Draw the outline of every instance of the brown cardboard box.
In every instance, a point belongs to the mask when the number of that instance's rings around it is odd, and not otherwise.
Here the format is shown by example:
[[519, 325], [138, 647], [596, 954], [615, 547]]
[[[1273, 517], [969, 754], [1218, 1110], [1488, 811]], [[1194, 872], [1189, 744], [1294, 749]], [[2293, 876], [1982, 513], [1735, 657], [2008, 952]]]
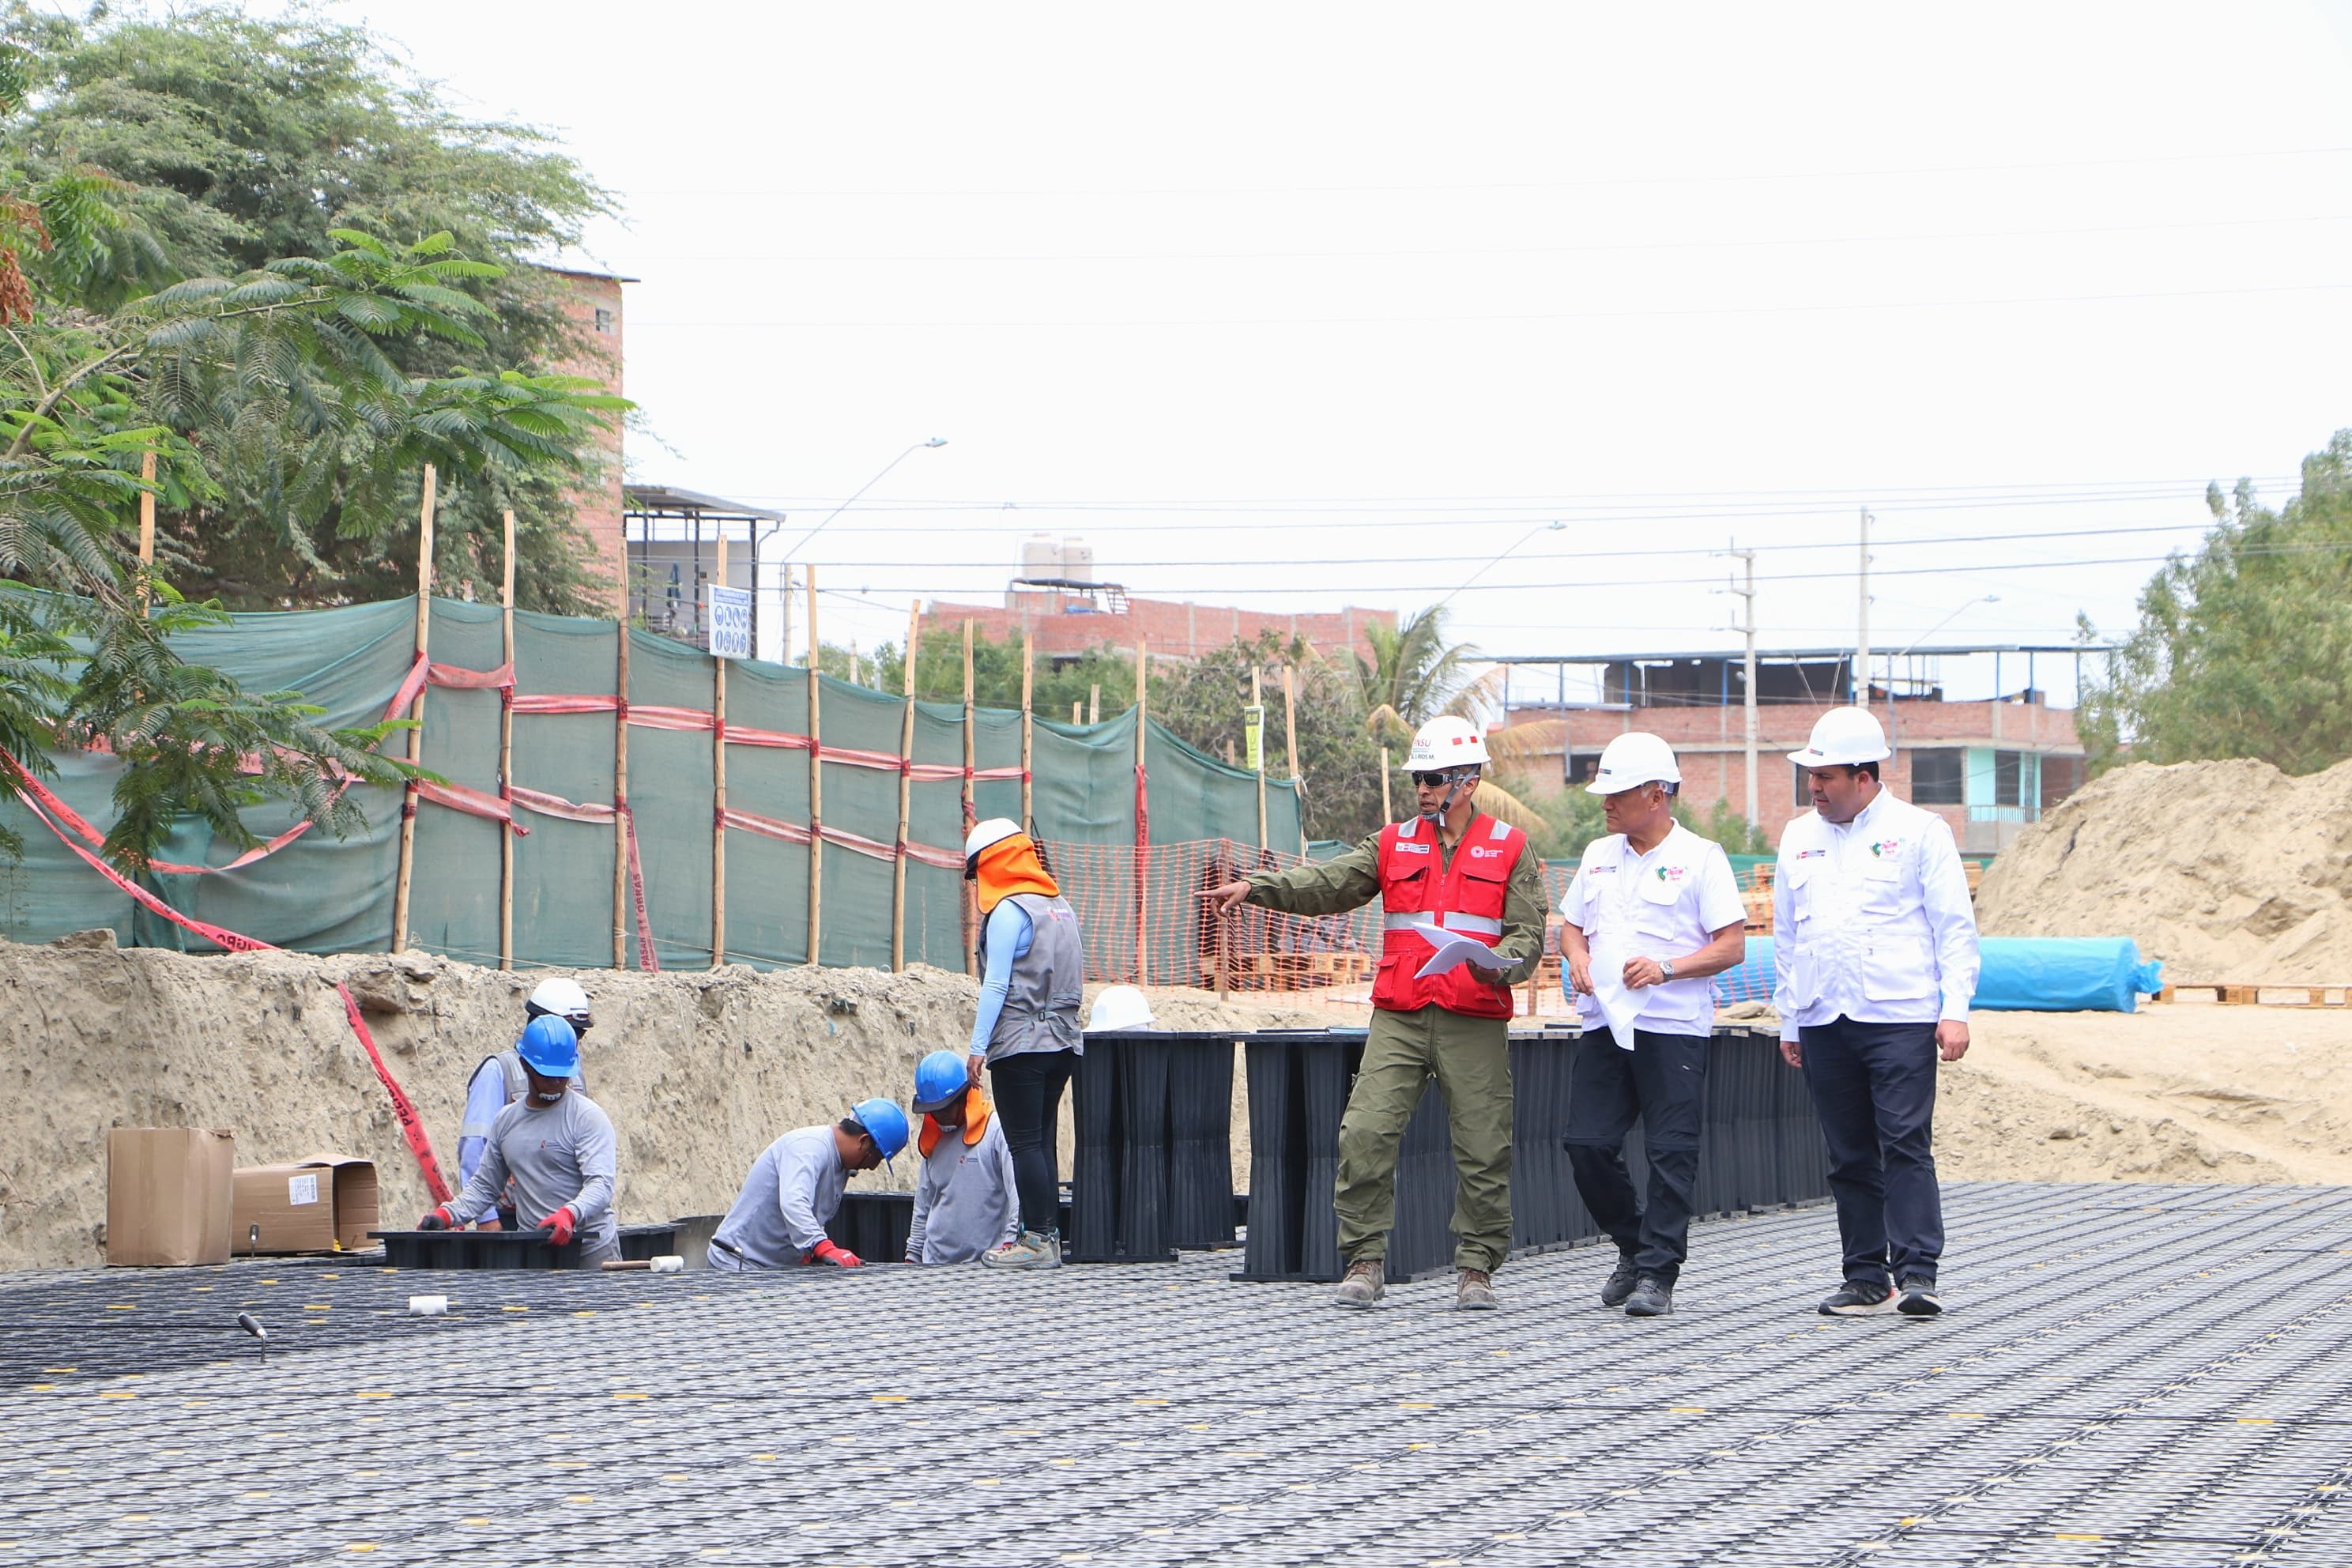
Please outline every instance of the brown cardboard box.
[[323, 1152], [292, 1163], [239, 1169], [234, 1173], [234, 1211], [231, 1225], [231, 1249], [239, 1254], [320, 1252], [363, 1249], [373, 1246], [366, 1232], [378, 1227], [378, 1177], [372, 1161]]
[[106, 1253], [109, 1266], [179, 1266], [226, 1263], [230, 1255], [234, 1134], [228, 1130], [119, 1127], [109, 1130]]

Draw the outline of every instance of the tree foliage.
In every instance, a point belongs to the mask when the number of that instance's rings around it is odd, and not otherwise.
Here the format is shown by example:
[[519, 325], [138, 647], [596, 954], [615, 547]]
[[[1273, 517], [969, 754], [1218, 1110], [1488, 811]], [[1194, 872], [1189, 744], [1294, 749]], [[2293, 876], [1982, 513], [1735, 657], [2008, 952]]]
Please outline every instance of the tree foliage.
[[[2095, 773], [2123, 760], [2169, 762], [2240, 756], [2263, 758], [2293, 774], [2317, 771], [2352, 755], [2352, 697], [2345, 675], [2352, 667], [2352, 430], [2343, 430], [2303, 464], [2300, 492], [2276, 511], [2261, 507], [2244, 480], [2227, 499], [2213, 486], [2208, 497], [2217, 524], [2196, 554], [2175, 554], [2141, 591], [2137, 626], [2114, 656], [2105, 679], [2086, 686], [2076, 719]], [[2096, 635], [2086, 620], [2081, 627], [2086, 641]]]

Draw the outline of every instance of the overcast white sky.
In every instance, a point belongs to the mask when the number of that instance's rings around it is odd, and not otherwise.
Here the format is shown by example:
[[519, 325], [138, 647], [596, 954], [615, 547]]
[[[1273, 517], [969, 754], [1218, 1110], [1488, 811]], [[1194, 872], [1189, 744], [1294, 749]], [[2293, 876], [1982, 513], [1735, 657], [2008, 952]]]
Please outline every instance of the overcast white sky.
[[1452, 593], [1459, 634], [1498, 654], [1734, 647], [1715, 546], [1757, 545], [1766, 645], [1851, 644], [1858, 508], [1876, 514], [1873, 645], [1900, 648], [1958, 611], [1937, 640], [2068, 641], [2077, 608], [2116, 631], [2163, 550], [2198, 537], [2206, 481], [2251, 475], [2275, 501], [2304, 456], [2352, 419], [2352, 60], [2342, 0], [2059, 6], [682, 5], [348, 2], [335, 12], [369, 22], [472, 110], [553, 127], [625, 207], [588, 249], [629, 276], [625, 386], [671, 449], [632, 440], [632, 475], [782, 509], [812, 524], [909, 445], [937, 434], [797, 557], [822, 564], [828, 639], [901, 637], [908, 599], [997, 600], [1027, 532], [1084, 534], [1104, 575], [1153, 597], [1410, 610]]

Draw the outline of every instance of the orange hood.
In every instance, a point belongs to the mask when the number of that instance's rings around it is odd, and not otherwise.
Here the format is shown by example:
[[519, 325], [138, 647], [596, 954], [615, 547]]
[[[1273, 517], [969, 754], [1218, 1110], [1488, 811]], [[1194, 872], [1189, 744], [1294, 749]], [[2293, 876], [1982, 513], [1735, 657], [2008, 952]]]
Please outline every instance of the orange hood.
[[977, 868], [978, 904], [983, 916], [990, 912], [1009, 895], [1025, 893], [1052, 897], [1059, 895], [1058, 883], [1045, 868], [1028, 835], [1017, 834], [981, 850]]
[[[967, 1090], [962, 1141], [967, 1147], [976, 1145], [984, 1136], [991, 1109], [982, 1090], [974, 1087]], [[931, 1114], [925, 1113], [917, 1141], [919, 1154], [927, 1159], [939, 1142], [945, 1131]]]

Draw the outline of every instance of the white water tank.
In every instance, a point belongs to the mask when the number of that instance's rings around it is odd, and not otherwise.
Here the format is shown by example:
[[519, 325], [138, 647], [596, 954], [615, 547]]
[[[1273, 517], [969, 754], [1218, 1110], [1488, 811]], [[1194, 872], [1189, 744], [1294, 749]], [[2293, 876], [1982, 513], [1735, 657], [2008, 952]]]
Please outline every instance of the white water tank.
[[1066, 536], [1061, 542], [1061, 574], [1065, 579], [1081, 582], [1092, 582], [1094, 578], [1094, 552], [1091, 545], [1080, 537]]

